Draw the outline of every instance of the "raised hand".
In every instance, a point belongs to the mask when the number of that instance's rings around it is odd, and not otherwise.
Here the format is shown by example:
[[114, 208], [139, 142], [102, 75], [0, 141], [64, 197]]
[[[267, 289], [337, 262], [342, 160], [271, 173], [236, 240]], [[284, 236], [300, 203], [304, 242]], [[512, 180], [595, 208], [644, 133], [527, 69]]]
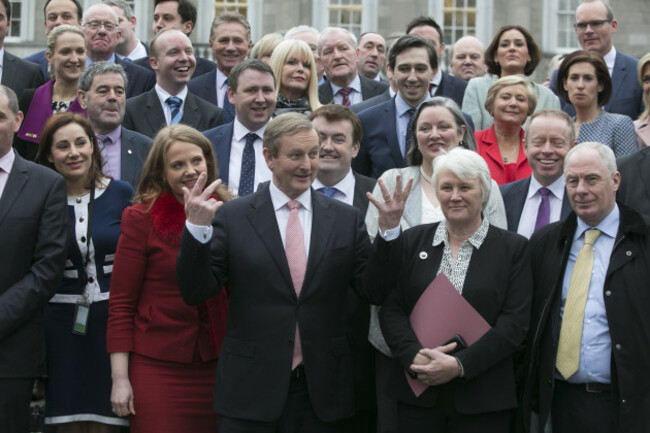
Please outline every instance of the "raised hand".
[[414, 180], [410, 178], [405, 187], [402, 189], [402, 180], [401, 175], [397, 175], [395, 189], [391, 198], [390, 193], [382, 180], [378, 179], [378, 184], [382, 193], [383, 201], [378, 200], [369, 192], [366, 194], [369, 201], [373, 203], [378, 210], [378, 226], [382, 233], [389, 229], [393, 229], [399, 226], [404, 209], [406, 200], [409, 194]]
[[203, 172], [199, 176], [194, 186], [191, 191], [187, 188], [183, 186], [184, 202], [185, 210], [187, 221], [194, 225], [203, 226], [210, 226], [216, 212], [223, 203], [217, 200], [212, 196], [217, 188], [222, 182], [219, 178], [204, 189], [207, 177], [207, 173]]

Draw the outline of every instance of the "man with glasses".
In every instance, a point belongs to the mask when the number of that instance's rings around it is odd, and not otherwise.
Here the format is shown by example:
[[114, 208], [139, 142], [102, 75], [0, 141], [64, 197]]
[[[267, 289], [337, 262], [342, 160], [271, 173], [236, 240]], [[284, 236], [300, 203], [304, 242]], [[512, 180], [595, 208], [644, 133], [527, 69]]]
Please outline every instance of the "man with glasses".
[[83, 16], [82, 25], [85, 36], [87, 54], [86, 65], [100, 61], [107, 61], [122, 65], [128, 77], [128, 84], [126, 94], [127, 98], [141, 94], [153, 88], [156, 81], [154, 73], [136, 65], [115, 54], [115, 50], [119, 40], [120, 32], [118, 25], [118, 16], [111, 6], [104, 4], [95, 4], [86, 10]]
[[[576, 20], [574, 27], [577, 37], [582, 49], [599, 54], [606, 63], [612, 79], [612, 96], [609, 101], [604, 107], [605, 111], [626, 115], [635, 120], [643, 110], [642, 91], [636, 75], [638, 60], [632, 57], [617, 51], [613, 44], [613, 35], [617, 32], [618, 24], [610, 5], [602, 0], [585, 0], [576, 8]], [[573, 105], [562, 101], [562, 109], [574, 117], [575, 111]], [[557, 72], [554, 72], [549, 86], [557, 95]]]

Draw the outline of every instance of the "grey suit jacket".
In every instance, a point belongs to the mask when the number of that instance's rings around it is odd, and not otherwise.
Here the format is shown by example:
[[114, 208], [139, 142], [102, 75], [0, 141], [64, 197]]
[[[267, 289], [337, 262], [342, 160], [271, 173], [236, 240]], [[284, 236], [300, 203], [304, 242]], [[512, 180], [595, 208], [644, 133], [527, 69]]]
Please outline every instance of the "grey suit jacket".
[[121, 171], [120, 176], [122, 180], [130, 183], [135, 190], [138, 184], [143, 166], [152, 144], [152, 139], [144, 135], [127, 129], [126, 127], [121, 127]]
[[0, 200], [0, 238], [4, 247], [0, 249], [0, 378], [24, 378], [35, 377], [45, 373], [44, 335], [42, 313], [43, 307], [54, 294], [59, 285], [63, 272], [66, 258], [68, 214], [64, 179], [54, 171], [27, 161], [16, 153], [15, 160]]
[[[382, 93], [389, 87], [388, 84], [371, 80], [359, 75], [361, 86], [362, 99], [365, 100], [369, 99]], [[330, 81], [327, 81], [318, 87], [320, 104], [326, 104], [333, 103], [333, 93]]]
[[21, 59], [11, 54], [5, 49], [3, 61], [2, 78], [0, 83], [10, 88], [16, 93], [19, 99], [23, 90], [28, 89], [36, 88], [45, 83], [41, 68], [36, 64]]
[[[149, 91], [138, 96], [127, 100], [126, 111], [122, 125], [128, 129], [152, 138], [157, 134], [159, 130], [166, 126], [164, 113], [155, 89]], [[189, 92], [188, 91], [183, 110], [183, 114], [180, 123], [185, 124], [201, 131], [213, 128], [222, 124], [222, 110]]]

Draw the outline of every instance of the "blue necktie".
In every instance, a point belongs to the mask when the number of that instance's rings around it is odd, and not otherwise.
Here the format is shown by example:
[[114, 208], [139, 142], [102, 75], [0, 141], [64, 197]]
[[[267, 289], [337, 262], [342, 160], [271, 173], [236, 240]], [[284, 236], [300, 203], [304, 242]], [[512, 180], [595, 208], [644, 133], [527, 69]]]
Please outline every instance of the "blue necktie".
[[416, 111], [416, 108], [411, 108], [405, 112], [405, 115], [408, 116], [408, 121], [406, 131], [405, 143], [405, 147], [402, 151], [402, 156], [406, 157], [405, 156], [409, 149], [412, 141], [412, 135], [411, 130], [413, 117]]
[[166, 102], [169, 106], [171, 110], [171, 118], [170, 125], [176, 124], [180, 122], [182, 114], [180, 109], [183, 101], [179, 98], [174, 96], [167, 98]]
[[333, 198], [337, 191], [339, 190], [336, 188], [322, 187], [318, 189], [318, 191], [329, 197]]
[[230, 102], [228, 98], [228, 94], [227, 90], [229, 85], [229, 81], [230, 80], [226, 79], [226, 92], [224, 93], [223, 104], [223, 118], [224, 124], [231, 122], [235, 119], [235, 108]]
[[243, 153], [242, 158], [240, 179], [238, 193], [240, 197], [251, 194], [253, 190], [255, 171], [255, 156], [253, 144], [258, 137], [256, 133], [248, 133], [246, 136], [246, 142]]

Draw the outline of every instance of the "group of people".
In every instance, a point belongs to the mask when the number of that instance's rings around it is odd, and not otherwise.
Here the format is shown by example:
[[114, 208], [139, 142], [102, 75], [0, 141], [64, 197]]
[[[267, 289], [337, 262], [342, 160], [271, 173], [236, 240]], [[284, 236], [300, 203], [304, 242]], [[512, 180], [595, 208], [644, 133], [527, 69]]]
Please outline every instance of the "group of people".
[[[46, 422], [61, 432], [116, 433], [128, 425], [132, 432], [400, 432], [426, 429], [438, 432], [643, 432], [650, 429], [650, 383], [642, 373], [649, 364], [650, 326], [646, 316], [650, 278], [650, 159], [649, 155], [650, 53], [638, 61], [615, 50], [611, 39], [618, 25], [610, 5], [601, 0], [585, 0], [577, 7], [574, 28], [583, 49], [564, 56], [548, 87], [530, 82], [542, 53], [528, 30], [516, 25], [501, 27], [487, 48], [470, 35], [457, 40], [450, 53], [450, 75], [438, 63], [445, 50], [442, 28], [430, 17], [415, 17], [390, 47], [378, 32], [355, 36], [346, 29], [299, 26], [252, 43], [250, 26], [243, 16], [228, 11], [215, 17], [209, 36], [215, 62], [195, 56], [190, 37], [198, 14], [189, 0], [155, 0], [152, 40], [147, 45], [134, 38], [134, 13], [124, 0], [105, 0], [84, 10], [77, 0], [47, 0], [44, 10], [47, 48], [22, 61], [4, 52], [0, 96], [0, 236], [6, 247], [0, 250], [0, 432], [28, 432], [33, 379], [45, 377]], [[444, 339], [431, 342], [415, 317], [433, 298], [437, 312], [448, 309]], [[481, 317], [481, 333], [456, 330], [453, 302]], [[0, 20], [11, 20], [11, 2], [0, 3]]]

